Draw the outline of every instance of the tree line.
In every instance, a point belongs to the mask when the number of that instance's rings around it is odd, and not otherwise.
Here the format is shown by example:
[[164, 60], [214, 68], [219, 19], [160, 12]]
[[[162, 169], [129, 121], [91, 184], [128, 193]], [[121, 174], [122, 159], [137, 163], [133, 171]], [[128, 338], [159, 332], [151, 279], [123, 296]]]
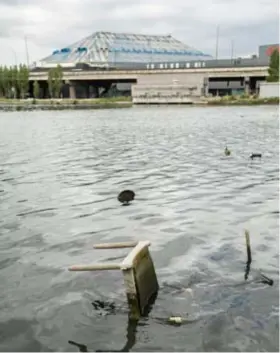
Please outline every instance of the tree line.
[[[0, 66], [0, 97], [16, 99], [23, 99], [28, 97], [30, 88], [29, 83], [29, 78], [30, 72], [29, 68], [25, 65], [21, 65], [17, 66]], [[51, 98], [59, 98], [61, 94], [61, 90], [63, 85], [63, 71], [61, 65], [56, 65], [58, 66], [53, 68], [48, 71], [48, 93]], [[41, 93], [40, 88], [38, 81], [34, 81], [32, 89], [34, 98], [40, 98]]]
[[20, 65], [18, 66], [13, 66], [9, 67], [5, 66], [0, 66], [0, 97], [11, 98], [25, 98], [29, 90], [29, 68], [25, 65]]

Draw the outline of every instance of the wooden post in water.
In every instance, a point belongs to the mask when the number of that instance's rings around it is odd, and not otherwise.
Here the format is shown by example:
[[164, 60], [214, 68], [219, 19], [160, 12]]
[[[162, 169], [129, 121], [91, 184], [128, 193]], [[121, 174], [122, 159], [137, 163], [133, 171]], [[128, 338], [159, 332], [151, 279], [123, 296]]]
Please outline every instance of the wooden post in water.
[[123, 274], [126, 293], [129, 309], [129, 315], [131, 319], [137, 319], [142, 315], [152, 296], [156, 294], [159, 288], [156, 274], [153, 262], [148, 249], [150, 245], [150, 241], [142, 241], [138, 242], [111, 243], [103, 244], [98, 244], [93, 247], [97, 249], [106, 249], [125, 248], [134, 247], [121, 263], [117, 264], [112, 263], [89, 265], [80, 265], [72, 266], [68, 269], [71, 271], [88, 271], [111, 270], [121, 270]]

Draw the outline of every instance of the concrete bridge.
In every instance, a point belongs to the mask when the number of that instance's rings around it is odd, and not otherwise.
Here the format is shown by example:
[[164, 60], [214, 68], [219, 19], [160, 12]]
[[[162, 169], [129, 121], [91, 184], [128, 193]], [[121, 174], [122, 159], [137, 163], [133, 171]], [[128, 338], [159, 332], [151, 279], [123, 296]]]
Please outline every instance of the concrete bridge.
[[[74, 69], [64, 71], [64, 79], [72, 81], [107, 80], [137, 80], [139, 77], [149, 75], [161, 75], [174, 74], [179, 75], [202, 74], [208, 77], [256, 77], [267, 76], [268, 66], [262, 66], [258, 67], [243, 67], [221, 68], [196, 68], [162, 69], [126, 70], [111, 70], [98, 71], [88, 70], [78, 71]], [[34, 71], [30, 73], [29, 81], [47, 81], [48, 77], [48, 71]]]
[[[255, 92], [258, 88], [259, 82], [264, 80], [268, 73], [268, 66], [255, 66], [251, 67], [234, 67], [208, 68], [204, 67], [196, 68], [147, 69], [111, 70], [90, 70], [64, 69], [63, 76], [67, 88], [62, 96], [73, 98], [80, 98], [99, 97], [101, 88], [103, 92], [108, 91], [112, 84], [123, 83], [125, 82], [133, 85], [132, 94], [133, 98], [141, 96], [141, 99], [147, 95], [153, 86], [168, 86], [181, 85], [186, 88], [185, 94], [196, 97], [210, 94], [218, 94], [223, 91], [229, 90], [243, 90], [246, 92]], [[31, 82], [36, 80], [40, 85], [44, 96], [48, 95], [47, 90], [48, 71], [44, 70], [42, 71], [31, 71], [29, 79]]]

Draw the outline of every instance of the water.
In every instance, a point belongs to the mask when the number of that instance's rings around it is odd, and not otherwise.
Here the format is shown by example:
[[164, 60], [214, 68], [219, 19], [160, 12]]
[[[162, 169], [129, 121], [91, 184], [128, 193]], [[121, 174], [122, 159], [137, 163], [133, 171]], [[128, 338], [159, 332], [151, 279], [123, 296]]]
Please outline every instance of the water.
[[[278, 107], [233, 107], [207, 108], [163, 107], [92, 111], [34, 112], [0, 113], [0, 318], [0, 351], [80, 351], [69, 340], [85, 345], [89, 351], [129, 349], [133, 351], [279, 351], [278, 249], [279, 217], [278, 193], [279, 173], [279, 134]], [[151, 251], [161, 288], [156, 301], [148, 317], [141, 319], [136, 328], [128, 321], [122, 274], [115, 271], [97, 273], [67, 272], [67, 266], [110, 260], [119, 261], [128, 250], [93, 250], [93, 243], [146, 239], [152, 241]], [[248, 281], [244, 282], [244, 270], [246, 259], [244, 228], [250, 230], [253, 260]], [[117, 200], [117, 194], [126, 187], [136, 191], [136, 198], [130, 207], [122, 207]], [[165, 320], [172, 315], [180, 315], [188, 321], [182, 326], [169, 326]], [[258, 281], [260, 271], [275, 281], [272, 287]], [[263, 159], [252, 161], [248, 158], [251, 152], [262, 152]], [[102, 309], [91, 304], [96, 300], [111, 302]], [[226, 144], [233, 151], [230, 159], [224, 156], [223, 151]]]

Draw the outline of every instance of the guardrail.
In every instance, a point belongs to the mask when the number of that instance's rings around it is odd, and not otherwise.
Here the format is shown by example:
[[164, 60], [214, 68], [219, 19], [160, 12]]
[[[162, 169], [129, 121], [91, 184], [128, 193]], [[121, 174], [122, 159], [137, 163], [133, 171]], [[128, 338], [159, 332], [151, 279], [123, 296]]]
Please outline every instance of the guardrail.
[[[257, 58], [235, 58], [233, 59], [204, 60], [180, 61], [174, 61], [158, 62], [154, 61], [148, 62], [97, 62], [93, 63], [81, 62], [76, 62], [60, 63], [63, 68], [67, 69], [71, 69], [93, 71], [106, 70], [104, 71], [119, 70], [150, 70], [159, 69], [163, 70], [175, 68], [182, 68], [187, 69], [204, 67], [202, 68], [214, 68], [255, 67], [269, 67], [269, 61]], [[39, 67], [35, 65], [34, 70], [47, 70], [57, 65], [57, 63], [42, 63]]]
[[[129, 78], [137, 78], [137, 75], [145, 73], [145, 72], [150, 73], [183, 73], [187, 72], [192, 73], [223, 73], [252, 72], [266, 72], [269, 67], [242, 67], [220, 68], [192, 68], [154, 69], [145, 69], [141, 70], [137, 69], [131, 70], [105, 70], [101, 71], [85, 70], [81, 71], [69, 70], [64, 70], [64, 79], [69, 79], [78, 77], [81, 78], [86, 78], [93, 75], [102, 77], [106, 75], [111, 77], [123, 75], [129, 75]], [[30, 80], [34, 79], [47, 76], [47, 70], [43, 71], [30, 71]]]

